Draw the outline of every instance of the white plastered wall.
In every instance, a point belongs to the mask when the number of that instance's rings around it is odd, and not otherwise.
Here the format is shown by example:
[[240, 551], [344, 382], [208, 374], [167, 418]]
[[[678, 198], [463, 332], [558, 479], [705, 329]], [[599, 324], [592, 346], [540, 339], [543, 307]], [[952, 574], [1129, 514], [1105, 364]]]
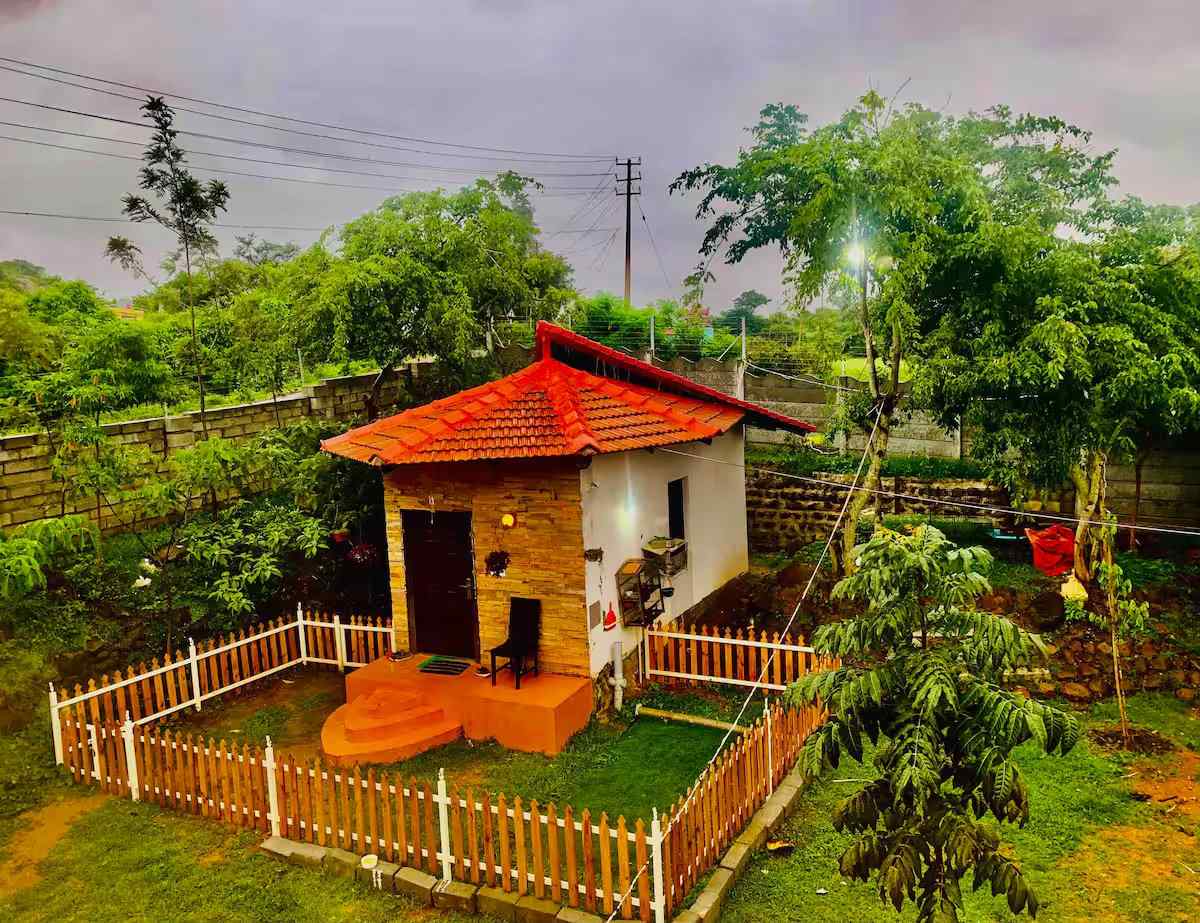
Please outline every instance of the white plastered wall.
[[[603, 550], [602, 562], [586, 562], [586, 596], [588, 607], [597, 602], [603, 615], [612, 603], [618, 614], [615, 574], [626, 559], [642, 557], [642, 545], [654, 537], [668, 534], [668, 482], [685, 477], [685, 527], [688, 544], [688, 567], [669, 579], [676, 592], [667, 602], [666, 616], [678, 615], [749, 567], [743, 463], [743, 429], [740, 425], [708, 444], [699, 442], [667, 447], [702, 458], [685, 457], [664, 449], [635, 451], [596, 456], [581, 473], [584, 548]], [[595, 676], [611, 658], [612, 642], [621, 640], [627, 656], [641, 640], [638, 629], [603, 630], [602, 622], [589, 631], [591, 673]]]

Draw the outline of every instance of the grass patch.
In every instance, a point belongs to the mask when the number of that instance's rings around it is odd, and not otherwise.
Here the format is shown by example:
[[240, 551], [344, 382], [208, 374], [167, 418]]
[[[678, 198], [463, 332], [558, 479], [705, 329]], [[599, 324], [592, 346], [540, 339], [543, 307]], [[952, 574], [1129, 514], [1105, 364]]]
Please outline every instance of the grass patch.
[[0, 858], [4, 853], [4, 847], [14, 831], [22, 825], [21, 814], [69, 791], [64, 775], [55, 767], [48, 719], [35, 721], [18, 731], [0, 734]]
[[[1182, 881], [1142, 881], [1137, 872], [1139, 857], [1132, 843], [1120, 846], [1130, 829], [1178, 836], [1195, 851], [1195, 841], [1158, 821], [1155, 809], [1132, 800], [1125, 779], [1126, 767], [1083, 741], [1066, 757], [1049, 757], [1027, 744], [1015, 753], [1031, 792], [1031, 821], [1022, 829], [1005, 826], [1001, 833], [1029, 877], [1042, 903], [1039, 921], [1176, 921], [1193, 918], [1200, 910], [1200, 897]], [[770, 919], [809, 919], [821, 916], [870, 923], [916, 919], [911, 904], [899, 915], [879, 902], [874, 884], [846, 881], [837, 870], [838, 858], [852, 838], [833, 831], [829, 818], [837, 803], [858, 789], [858, 783], [836, 780], [857, 779], [868, 774], [859, 765], [847, 760], [832, 777], [815, 783], [784, 829], [784, 836], [796, 843], [796, 851], [787, 859], [772, 859], [760, 851], [734, 889], [721, 918], [730, 923], [755, 923], [764, 919], [764, 908], [771, 908]], [[1185, 709], [1165, 696], [1137, 696], [1129, 701], [1135, 720], [1181, 740], [1192, 738]], [[993, 899], [987, 889], [971, 894], [967, 877], [965, 921], [1013, 921], [1002, 898]], [[1133, 868], [1129, 881], [1108, 890], [1105, 877]], [[1110, 722], [1107, 706], [1098, 706], [1086, 719], [1089, 724]], [[1101, 878], [1099, 897], [1106, 911], [1100, 914], [1091, 871]], [[1106, 851], [1104, 835], [1112, 833], [1112, 851]]]
[[[491, 792], [538, 799], [540, 803], [570, 804], [578, 810], [606, 811], [613, 820], [621, 814], [631, 821], [639, 816], [648, 822], [655, 807], [662, 811], [689, 788], [722, 739], [722, 731], [643, 718], [626, 726], [616, 722], [609, 724], [592, 723], [573, 738], [562, 752], [553, 758], [508, 750], [493, 742], [458, 741], [384, 768], [408, 778], [435, 779], [438, 768], [444, 768], [450, 785], [471, 786]], [[688, 711], [677, 699], [668, 707]]]
[[[29, 888], [0, 897], [0, 919], [31, 921], [123, 921], [139, 919], [169, 921], [368, 921], [415, 923], [432, 919], [428, 908], [418, 908], [400, 898], [367, 890], [346, 879], [284, 865], [256, 851], [261, 833], [236, 834], [213, 823], [115, 799], [77, 821], [41, 865], [42, 880]], [[480, 918], [439, 912], [436, 919], [448, 923], [466, 923]]]

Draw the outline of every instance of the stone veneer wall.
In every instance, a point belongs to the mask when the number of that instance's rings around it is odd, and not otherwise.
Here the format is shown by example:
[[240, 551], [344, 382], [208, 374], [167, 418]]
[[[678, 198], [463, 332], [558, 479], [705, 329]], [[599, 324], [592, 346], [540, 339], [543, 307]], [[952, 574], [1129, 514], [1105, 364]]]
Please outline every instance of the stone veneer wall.
[[[52, 448], [44, 432], [0, 437], [0, 528], [74, 512], [88, 515], [94, 522], [98, 518], [94, 497], [65, 498], [64, 483], [51, 477]], [[278, 400], [279, 419], [285, 424], [309, 417], [348, 422], [363, 415], [363, 400], [370, 390], [375, 373], [329, 379]], [[111, 442], [146, 446], [157, 457], [193, 445], [204, 437], [199, 411], [185, 414], [108, 424], [103, 427]], [[211, 409], [206, 413], [210, 435], [232, 439], [248, 439], [276, 425], [276, 409], [271, 400]], [[393, 376], [382, 388], [381, 409], [394, 408], [405, 396], [404, 379], [420, 373], [417, 365], [405, 369], [400, 377]], [[119, 527], [126, 518], [102, 507], [99, 518], [100, 527], [108, 532]]]
[[[747, 515], [751, 551], [762, 553], [780, 552], [794, 553], [809, 543], [827, 537], [835, 523], [845, 496], [844, 491], [830, 485], [812, 484], [778, 476], [748, 471], [746, 486]], [[936, 499], [1004, 507], [1009, 505], [1007, 491], [988, 482], [956, 479], [934, 480], [889, 477], [882, 479], [881, 489]], [[887, 497], [883, 501], [885, 514], [930, 514], [942, 517], [956, 516], [954, 509], [920, 501]], [[848, 475], [813, 475], [827, 481], [848, 484], [854, 479]], [[970, 515], [968, 510], [957, 515]]]
[[[393, 621], [400, 646], [408, 645], [409, 625], [401, 511], [434, 509], [472, 513], [481, 657], [506, 639], [511, 596], [541, 599], [541, 668], [551, 673], [590, 676], [584, 574], [582, 515], [579, 468], [573, 460], [551, 459], [397, 466], [384, 476]], [[488, 553], [502, 547], [512, 558], [504, 577], [489, 576], [483, 566]], [[504, 530], [499, 523], [504, 512], [516, 515], [516, 526]]]

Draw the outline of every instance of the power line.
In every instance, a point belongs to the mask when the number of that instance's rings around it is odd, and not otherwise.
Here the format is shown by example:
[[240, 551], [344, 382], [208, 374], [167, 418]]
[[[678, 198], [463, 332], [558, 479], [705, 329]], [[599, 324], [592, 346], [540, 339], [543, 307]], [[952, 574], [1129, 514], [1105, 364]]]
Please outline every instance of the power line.
[[[403, 161], [393, 161], [347, 154], [342, 154], [292, 147], [265, 142], [181, 129], [174, 129], [178, 135], [199, 138], [243, 146], [247, 146], [307, 156], [374, 164], [415, 168], [439, 172], [473, 175], [479, 175], [479, 169], [464, 167], [447, 167]], [[142, 122], [114, 116], [8, 97], [0, 96], [0, 102], [7, 102], [39, 109], [131, 126], [146, 131], [152, 131], [154, 127]], [[570, 172], [542, 173], [541, 175], [561, 178], [572, 177], [606, 177], [613, 174], [607, 172]], [[581, 194], [590, 194], [590, 190], [581, 190]]]
[[[87, 216], [47, 212], [0, 209], [1, 215], [40, 217], [83, 221], [117, 223], [139, 223], [127, 218], [115, 217]], [[256, 230], [295, 231], [309, 231], [318, 232], [326, 230], [328, 226], [322, 227], [311, 227], [271, 225], [223, 224], [214, 224], [213, 227], [228, 229]]]
[[[401, 180], [415, 182], [439, 182], [433, 178], [354, 170], [329, 166], [320, 166], [267, 160], [239, 155], [187, 148], [184, 152], [190, 155], [219, 158], [288, 168]], [[134, 141], [17, 122], [0, 121], [0, 125], [44, 132], [141, 148], [145, 147], [144, 142]], [[542, 187], [551, 191], [576, 191], [579, 187], [567, 186], [565, 187]], [[88, 150], [90, 149], [70, 148], [74, 150]]]
[[[608, 161], [610, 156], [520, 150], [478, 145], [471, 145], [395, 134], [374, 130], [357, 128], [278, 114], [154, 89], [13, 58], [0, 56], [1, 61], [110, 85], [141, 92], [253, 115], [349, 133], [467, 150], [518, 155], [522, 157], [543, 157], [569, 160]], [[235, 121], [229, 117], [201, 111], [180, 109], [198, 115]], [[40, 74], [33, 74], [8, 67], [3, 69], [28, 76], [49, 80], [54, 79]], [[282, 127], [245, 122], [248, 124], [279, 131], [298, 132]], [[328, 140], [362, 144], [369, 143], [350, 139], [332, 137]], [[455, 154], [451, 152], [420, 152], [439, 156], [472, 156]], [[73, 84], [67, 84], [96, 92], [107, 92], [99, 88]]]
[[638, 208], [645, 226], [661, 272], [668, 289], [672, 288], [672, 284], [670, 280], [663, 261], [647, 219], [639, 197], [638, 202]]
[[[1039, 519], [1056, 522], [1078, 524], [1082, 522], [1079, 518], [1060, 515], [935, 498], [879, 489], [857, 488], [874, 495], [994, 514]], [[809, 477], [755, 466], [736, 463], [661, 447], [659, 451], [712, 462], [728, 466], [833, 488], [839, 490], [847, 490], [847, 484], [826, 479]], [[1114, 526], [1119, 529], [1196, 537], [1200, 537], [1200, 530], [1181, 529], [1117, 522]], [[1102, 525], [1100, 521], [1088, 520], [1096, 525]]]
[[[398, 190], [411, 191], [427, 191], [404, 185], [378, 186], [342, 183], [246, 172], [226, 169], [219, 169], [190, 164], [191, 169], [223, 176], [235, 176], [283, 182], [339, 188], [367, 190], [386, 193], [394, 193]], [[0, 135], [0, 140], [9, 141], [103, 157], [142, 162], [141, 157], [53, 143], [31, 139]], [[585, 193], [560, 192], [542, 193], [542, 198], [566, 198]], [[322, 170], [318, 166], [307, 169]]]

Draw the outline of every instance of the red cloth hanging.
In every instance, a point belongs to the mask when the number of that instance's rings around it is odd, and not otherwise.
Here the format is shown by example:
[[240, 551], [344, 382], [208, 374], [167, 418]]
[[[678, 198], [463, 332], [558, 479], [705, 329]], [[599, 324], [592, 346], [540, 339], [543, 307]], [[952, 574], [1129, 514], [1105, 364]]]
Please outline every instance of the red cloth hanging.
[[1062, 525], [1054, 524], [1043, 530], [1037, 531], [1026, 528], [1025, 533], [1031, 545], [1033, 553], [1033, 566], [1048, 576], [1059, 576], [1072, 570], [1074, 563], [1074, 551], [1075, 535], [1073, 531]]

